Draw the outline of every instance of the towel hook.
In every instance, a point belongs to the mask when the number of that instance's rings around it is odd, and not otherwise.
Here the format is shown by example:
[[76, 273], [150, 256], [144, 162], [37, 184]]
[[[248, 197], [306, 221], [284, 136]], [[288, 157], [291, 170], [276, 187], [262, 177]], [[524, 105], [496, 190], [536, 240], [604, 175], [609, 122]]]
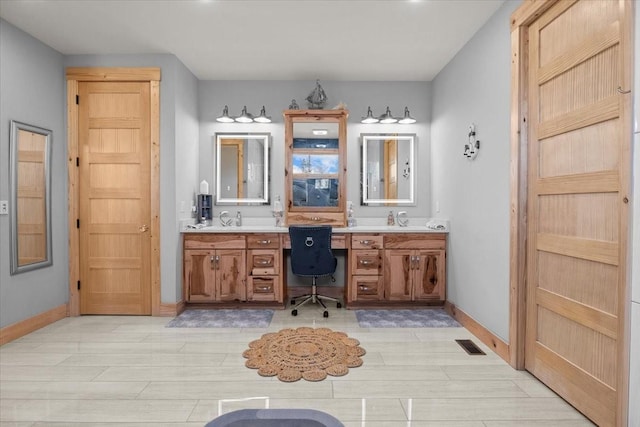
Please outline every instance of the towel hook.
[[618, 85], [617, 90], [620, 94], [627, 94], [631, 92], [631, 90], [630, 89], [625, 91], [625, 89], [624, 91], [620, 85], [619, 87]]

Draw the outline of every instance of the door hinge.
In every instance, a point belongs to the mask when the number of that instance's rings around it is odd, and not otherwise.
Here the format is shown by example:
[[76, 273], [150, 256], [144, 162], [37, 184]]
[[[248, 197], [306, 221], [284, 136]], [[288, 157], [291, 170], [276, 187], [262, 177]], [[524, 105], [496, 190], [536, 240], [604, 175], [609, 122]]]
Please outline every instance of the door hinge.
[[81, 283], [79, 279], [77, 282], [77, 289], [80, 290], [81, 288]]
[[76, 166], [79, 167], [79, 157], [76, 157]]
[[78, 219], [77, 218], [76, 223], [77, 228], [80, 228], [80, 220]]
[[75, 100], [76, 105], [79, 105], [79, 95], [76, 95]]

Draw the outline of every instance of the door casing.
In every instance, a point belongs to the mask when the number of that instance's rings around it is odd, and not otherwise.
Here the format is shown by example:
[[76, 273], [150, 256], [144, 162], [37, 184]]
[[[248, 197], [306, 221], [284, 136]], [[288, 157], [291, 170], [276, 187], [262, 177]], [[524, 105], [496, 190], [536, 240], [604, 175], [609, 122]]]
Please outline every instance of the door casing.
[[[559, 1], [575, 2], [576, 0], [543, 0], [541, 1], [526, 1], [511, 15], [511, 95], [510, 144], [511, 148], [510, 179], [511, 192], [510, 205], [510, 283], [509, 360], [512, 367], [523, 370], [525, 366], [526, 306], [527, 251], [526, 246], [527, 227], [528, 149], [528, 26]], [[627, 259], [620, 259], [620, 266], [626, 277], [620, 284], [618, 314], [617, 391], [616, 426], [626, 427], [628, 414], [630, 318], [629, 298], [630, 264]], [[634, 6], [632, 0], [623, 0], [628, 12], [624, 16], [621, 42], [624, 46], [623, 53], [624, 57], [622, 75], [624, 90], [631, 90], [630, 94], [624, 95], [624, 107], [627, 112], [632, 111], [633, 91], [633, 63], [632, 46]], [[622, 132], [623, 138], [631, 139], [632, 135], [631, 114], [627, 113], [621, 118], [622, 128], [629, 132]], [[630, 201], [630, 176], [626, 176], [621, 184], [620, 195]], [[620, 247], [628, 248], [628, 235], [620, 235]], [[628, 223], [628, 217], [622, 220]], [[628, 140], [626, 146], [631, 147]]]
[[150, 154], [150, 196], [151, 220], [150, 224], [151, 242], [151, 315], [156, 316], [175, 314], [175, 308], [161, 305], [160, 280], [160, 143], [160, 68], [115, 68], [71, 67], [66, 69], [67, 89], [67, 124], [68, 214], [69, 236], [69, 297], [68, 310], [70, 316], [80, 316], [80, 295], [78, 289], [78, 283], [80, 279], [79, 250], [79, 230], [76, 225], [79, 214], [79, 177], [77, 163], [79, 156], [79, 139], [78, 130], [79, 110], [76, 101], [79, 82], [107, 82], [111, 81], [126, 82], [150, 82], [150, 135], [151, 139]]

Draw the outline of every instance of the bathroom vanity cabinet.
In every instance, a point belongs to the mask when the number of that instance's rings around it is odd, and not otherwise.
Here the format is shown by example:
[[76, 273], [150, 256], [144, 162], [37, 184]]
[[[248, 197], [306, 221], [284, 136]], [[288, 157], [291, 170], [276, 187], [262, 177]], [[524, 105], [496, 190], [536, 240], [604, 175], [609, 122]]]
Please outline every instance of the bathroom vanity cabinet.
[[[345, 278], [343, 298], [346, 307], [438, 305], [446, 301], [446, 233], [422, 232], [410, 232], [398, 227], [390, 227], [385, 232], [359, 232], [354, 229], [335, 228], [332, 237], [332, 250], [345, 258]], [[287, 228], [267, 227], [260, 231], [242, 231], [243, 227], [213, 228], [208, 231], [191, 231], [183, 233], [184, 253], [184, 302], [189, 303], [244, 303], [247, 307], [268, 303], [284, 308], [287, 297], [286, 259], [290, 244]]]

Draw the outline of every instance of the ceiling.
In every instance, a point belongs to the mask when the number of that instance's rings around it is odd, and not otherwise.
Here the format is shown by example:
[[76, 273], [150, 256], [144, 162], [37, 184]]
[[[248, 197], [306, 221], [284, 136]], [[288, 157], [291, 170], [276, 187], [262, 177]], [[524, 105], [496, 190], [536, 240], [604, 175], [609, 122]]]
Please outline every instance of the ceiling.
[[0, 0], [0, 17], [64, 54], [128, 54], [161, 53], [175, 54], [200, 80], [290, 80], [365, 81], [430, 81], [444, 67], [474, 34], [506, 0], [279, 0]]

